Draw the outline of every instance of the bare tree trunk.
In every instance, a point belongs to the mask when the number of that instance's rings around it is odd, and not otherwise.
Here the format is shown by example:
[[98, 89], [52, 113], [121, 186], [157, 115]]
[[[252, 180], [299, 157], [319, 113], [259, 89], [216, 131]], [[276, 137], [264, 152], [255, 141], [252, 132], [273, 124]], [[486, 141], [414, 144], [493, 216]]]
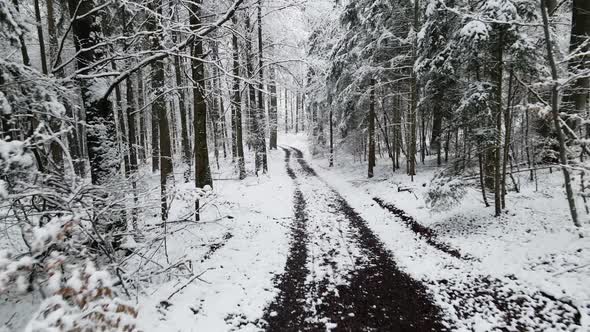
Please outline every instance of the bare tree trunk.
[[559, 105], [559, 92], [558, 71], [553, 52], [553, 48], [547, 11], [545, 6], [546, 0], [541, 0], [541, 8], [548, 59], [550, 64], [553, 83], [551, 100], [552, 116], [559, 143], [559, 155], [561, 166], [563, 172], [567, 198], [573, 223], [577, 227], [581, 227], [578, 217], [568, 166], [568, 162], [566, 154], [565, 138], [560, 124]]
[[[81, 94], [86, 114], [86, 122], [88, 126], [86, 133], [86, 141], [91, 170], [91, 179], [93, 184], [101, 184], [117, 171], [105, 159], [107, 151], [115, 149], [116, 141], [112, 136], [116, 132], [114, 122], [112, 105], [108, 99], [101, 96], [96, 96], [96, 92], [92, 88], [94, 84], [94, 79], [85, 79], [80, 81]], [[100, 25], [100, 18], [97, 13], [88, 14], [97, 4], [93, 1], [84, 1], [78, 4], [77, 0], [69, 0], [70, 17], [73, 21], [72, 28], [76, 50], [80, 52], [77, 57], [77, 67], [84, 72], [87, 65], [99, 61], [102, 54], [95, 51], [95, 45], [101, 42], [98, 37], [102, 35]], [[77, 16], [74, 10], [78, 8]]]
[[34, 0], [34, 5], [35, 15], [37, 26], [37, 32], [40, 50], [41, 65], [43, 74], [48, 75], [48, 70], [46, 54], [42, 24], [39, 0]]
[[[29, 66], [31, 65], [27, 47], [26, 45], [25, 36], [24, 32], [19, 35], [19, 41], [22, 59], [25, 66]], [[16, 10], [16, 11], [20, 13], [19, 2], [18, 0], [12, 0], [14, 6]]]
[[[192, 166], [191, 159], [191, 149], [189, 141], [187, 118], [186, 96], [185, 89], [181, 87], [183, 86], [182, 74], [184, 67], [183, 59], [179, 56], [174, 56], [174, 66], [175, 78], [178, 96], [178, 100], [180, 116], [181, 156], [186, 168], [184, 174], [184, 180], [186, 184], [190, 181], [191, 167]], [[176, 32], [172, 34], [172, 40], [174, 44], [179, 43], [181, 38], [180, 33]], [[170, 1], [170, 6], [174, 13], [174, 20], [179, 23], [178, 14], [178, 8], [172, 9], [175, 4]]]
[[285, 101], [284, 105], [285, 109], [285, 121], [284, 119], [285, 125], [285, 133], [287, 134], [289, 130], [289, 128], [288, 123], [289, 125], [288, 118], [289, 113], [288, 109], [289, 103], [288, 95], [288, 91], [285, 87], [285, 91], [284, 95]]
[[330, 100], [329, 105], [329, 140], [330, 148], [329, 163], [329, 167], [333, 167], [334, 165], [334, 152], [333, 131], [333, 112], [331, 102]]
[[259, 122], [258, 126], [257, 143], [261, 155], [262, 169], [263, 173], [267, 173], [268, 171], [267, 149], [266, 144], [266, 118], [264, 108], [264, 100], [263, 96], [264, 84], [263, 56], [262, 21], [262, 0], [258, 0], [257, 12], [258, 18], [258, 66], [259, 80], [258, 103], [257, 117]]
[[138, 108], [139, 128], [138, 132], [140, 149], [139, 150], [139, 158], [144, 164], [147, 160], [147, 144], [146, 112], [144, 109], [145, 104], [144, 99], [144, 90], [143, 75], [141, 70], [138, 70], [136, 77], [137, 81], [137, 104]]
[[[49, 38], [49, 50], [51, 63], [59, 63], [61, 62], [57, 53], [57, 31], [55, 25], [55, 18], [53, 4], [53, 0], [46, 0], [47, 10], [47, 22]], [[53, 141], [50, 146], [52, 159], [55, 165], [60, 168], [63, 167], [63, 158], [61, 145], [57, 142]], [[61, 122], [53, 123], [51, 125], [53, 131], [59, 131], [61, 126]], [[66, 108], [66, 114], [71, 113], [71, 105], [64, 101], [64, 105]], [[63, 77], [63, 70], [60, 70], [55, 74], [59, 77]], [[75, 137], [75, 132], [70, 135]], [[75, 155], [76, 159], [79, 156]]]
[[501, 188], [502, 174], [502, 170], [501, 166], [502, 162], [502, 155], [501, 151], [502, 141], [502, 116], [503, 110], [502, 106], [503, 74], [503, 53], [504, 41], [503, 32], [501, 32], [497, 42], [494, 67], [492, 71], [492, 76], [495, 83], [496, 113], [496, 140], [494, 148], [494, 184], [495, 216], [500, 216], [502, 211], [502, 192]]
[[[159, 145], [160, 163], [161, 206], [161, 218], [164, 223], [168, 220], [167, 187], [169, 180], [173, 180], [173, 170], [170, 133], [167, 112], [166, 100], [163, 95], [165, 90], [165, 71], [164, 60], [158, 60], [153, 63], [152, 67], [153, 71], [151, 80], [153, 93], [155, 99], [152, 105], [152, 114], [158, 117], [157, 127], [159, 132], [159, 142], [153, 142], [157, 145]], [[158, 15], [162, 15], [162, 5], [161, 0], [150, 1], [148, 6], [151, 11]], [[151, 38], [152, 42], [151, 48], [154, 50], [159, 50], [163, 49], [159, 35], [156, 34]], [[147, 25], [148, 30], [154, 32], [158, 29], [155, 15], [151, 14], [148, 20]]]
[[[409, 175], [413, 178], [416, 174], [416, 149], [417, 111], [418, 95], [416, 74], [412, 68], [411, 79], [411, 92], [410, 135], [409, 139], [410, 139], [408, 152], [409, 170]], [[414, 0], [414, 23], [413, 21], [414, 31], [419, 31], [419, 0]], [[417, 40], [413, 40], [412, 57], [413, 63], [415, 63], [417, 56]]]
[[[151, 109], [151, 147], [152, 155], [151, 153], [152, 159], [152, 172], [157, 172], [160, 168], [160, 149], [159, 140], [160, 142], [159, 133], [159, 115], [158, 110], [154, 108], [154, 104], [152, 104]], [[155, 65], [152, 63], [152, 71], [156, 71]], [[155, 92], [153, 96], [156, 96]]]
[[511, 143], [512, 121], [512, 113], [513, 101], [515, 92], [513, 92], [513, 81], [514, 73], [511, 67], [509, 76], [508, 87], [508, 100], [507, 105], [505, 109], [504, 121], [505, 133], [505, 138], [503, 155], [502, 172], [502, 208], [505, 209], [506, 207], [506, 202], [505, 198], [507, 193], [506, 186], [507, 165], [509, 160], [509, 155]]
[[270, 82], [269, 86], [270, 94], [270, 108], [269, 112], [270, 124], [270, 149], [277, 149], [277, 145], [278, 119], [278, 109], [277, 96], [276, 75], [274, 67], [271, 67], [270, 72]]
[[479, 175], [480, 185], [481, 187], [483, 200], [486, 207], [490, 207], [487, 199], [485, 182], [484, 179], [484, 170], [482, 152], [478, 150], [478, 155]]
[[299, 130], [299, 114], [300, 96], [299, 92], [296, 92], [295, 107], [295, 117], [294, 121], [295, 127], [295, 134], [298, 134]]
[[[203, 39], [197, 39], [193, 47], [192, 70], [192, 78], [196, 85], [193, 90], [194, 98], [194, 138], [195, 160], [195, 183], [197, 188], [203, 188], [206, 186], [213, 186], [210, 168], [207, 141], [207, 107], [205, 97], [205, 71], [204, 64], [202, 60], [203, 56]], [[190, 22], [192, 28], [195, 32], [201, 24], [201, 14], [202, 0], [196, 0], [191, 4], [190, 9], [191, 13]], [[200, 220], [199, 210], [200, 210], [198, 199], [195, 203], [195, 211], [196, 221]]]
[[139, 203], [137, 192], [137, 184], [135, 178], [135, 176], [138, 170], [138, 166], [136, 132], [136, 119], [134, 115], [136, 111], [134, 107], [134, 93], [133, 80], [129, 78], [126, 83], [126, 111], [128, 127], [128, 141], [127, 139], [129, 154], [129, 164], [127, 176], [131, 181], [133, 193], [134, 205], [131, 211], [132, 219], [132, 226], [134, 231], [138, 231], [138, 227], [137, 223], [138, 219], [137, 214], [137, 207]]
[[[590, 1], [586, 0], [573, 0], [570, 52], [574, 53], [577, 49], [580, 53], [587, 53], [590, 48], [587, 44], [584, 44], [590, 36]], [[569, 94], [564, 97], [564, 103], [569, 103], [568, 107], [571, 107], [573, 112], [577, 114], [585, 114], [587, 111], [588, 96], [590, 91], [590, 79], [585, 74], [581, 77], [575, 80]], [[568, 64], [569, 70], [575, 73], [578, 73], [589, 68], [588, 63], [589, 56], [585, 55], [578, 57], [572, 57]], [[582, 49], [578, 50], [581, 46]]]
[[[260, 130], [261, 132], [259, 117], [259, 112], [256, 100], [256, 91], [253, 83], [248, 83], [249, 99], [250, 120], [249, 122], [251, 127], [250, 131], [250, 135], [255, 158], [255, 175], [262, 169], [262, 148], [260, 145], [264, 143], [264, 140], [260, 143]], [[247, 37], [246, 38], [246, 61], [247, 77], [253, 79], [255, 74], [254, 71], [252, 43], [252, 37], [253, 31], [250, 23], [250, 19], [248, 15], [245, 16], [245, 25]]]
[[240, 65], [239, 60], [239, 49], [238, 38], [236, 34], [237, 28], [237, 18], [234, 16], [232, 20], [234, 28], [232, 36], [233, 62], [233, 76], [232, 99], [232, 112], [235, 117], [233, 120], [235, 124], [234, 128], [236, 156], [238, 165], [238, 173], [240, 181], [246, 177], [244, 154], [242, 126], [242, 115], [240, 87], [239, 70]]
[[369, 137], [368, 156], [368, 178], [373, 178], [374, 174], [375, 158], [375, 81], [376, 80], [372, 79], [370, 89], [370, 99], [368, 119], [368, 133]]

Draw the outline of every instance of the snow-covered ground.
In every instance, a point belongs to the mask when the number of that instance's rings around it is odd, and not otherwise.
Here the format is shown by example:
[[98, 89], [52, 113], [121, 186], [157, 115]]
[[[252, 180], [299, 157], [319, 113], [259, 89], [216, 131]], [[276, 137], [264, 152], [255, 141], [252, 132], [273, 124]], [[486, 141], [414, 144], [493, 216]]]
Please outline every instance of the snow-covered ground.
[[[590, 272], [588, 223], [582, 231], [571, 224], [560, 171], [538, 170], [538, 191], [534, 182], [529, 182], [527, 173], [520, 174], [521, 193], [510, 192], [507, 196], [507, 212], [499, 218], [493, 216], [493, 207], [485, 208], [480, 192], [470, 188], [459, 204], [446, 211], [431, 211], [425, 202], [424, 195], [437, 169], [432, 163], [419, 167], [413, 182], [401, 169], [392, 175], [391, 165], [387, 159], [378, 160], [375, 179], [368, 180], [366, 176], [366, 163], [361, 164], [344, 155], [336, 155], [335, 168], [329, 168], [325, 157], [313, 159], [310, 153], [305, 154], [317, 173], [341, 193], [366, 220], [394, 254], [398, 264], [412, 275], [428, 284], [438, 304], [446, 308], [449, 316], [463, 320], [456, 328], [473, 329], [483, 331], [502, 325], [502, 314], [484, 308], [467, 320], [458, 308], [466, 302], [454, 307], [448, 304], [456, 300], [446, 290], [456, 287], [458, 291], [473, 295], [474, 308], [490, 298], [481, 294], [486, 286], [505, 293], [508, 298], [523, 296], [538, 306], [554, 298], [569, 310], [558, 310], [546, 316], [553, 316], [554, 324], [543, 325], [547, 330], [560, 329], [560, 320], [571, 312], [579, 311], [583, 331], [590, 329]], [[402, 210], [420, 224], [434, 231], [438, 240], [471, 259], [463, 260], [454, 258], [434, 248], [391, 213], [378, 205], [372, 198], [378, 198]], [[308, 146], [304, 137], [292, 137], [287, 143], [308, 152]], [[519, 320], [524, 322], [535, 317], [533, 308], [530, 315]], [[411, 191], [397, 191], [400, 187]]]
[[[191, 261], [195, 275], [203, 274], [195, 281], [190, 278], [165, 281], [150, 286], [139, 295], [140, 328], [145, 331], [196, 331], [259, 330], [256, 326], [265, 308], [276, 294], [274, 279], [283, 272], [287, 255], [290, 223], [293, 217], [292, 200], [293, 187], [284, 167], [282, 152], [273, 151], [269, 159], [269, 175], [249, 176], [245, 181], [231, 180], [214, 181], [216, 197], [215, 208], [207, 208], [205, 215], [201, 216], [202, 224], [184, 229], [169, 237], [169, 255], [177, 257], [173, 261], [180, 259]], [[232, 172], [216, 173], [213, 178], [233, 178]], [[210, 254], [212, 245], [220, 247]], [[213, 222], [223, 216], [231, 216]]]
[[[158, 226], [157, 177], [144, 179], [142, 190], [151, 190], [152, 201], [142, 201], [142, 228], [149, 229], [135, 245], [138, 253], [124, 259], [123, 270], [136, 278], [129, 289], [139, 312], [138, 327], [144, 331], [260, 331], [273, 325], [272, 318], [282, 319], [281, 304], [301, 305], [307, 326], [343, 329], [362, 320], [354, 288], [359, 277], [376, 266], [380, 269], [372, 280], [381, 283], [379, 273], [409, 274], [418, 290], [424, 285], [427, 293], [443, 312], [442, 323], [451, 330], [467, 331], [518, 330], [590, 330], [590, 273], [588, 223], [582, 231], [571, 226], [559, 172], [540, 171], [538, 184], [528, 181], [526, 173], [520, 174], [521, 193], [508, 193], [506, 213], [499, 218], [493, 217], [493, 208], [485, 208], [478, 190], [470, 189], [459, 204], [445, 211], [433, 211], [426, 206], [424, 195], [437, 168], [432, 165], [421, 166], [413, 182], [402, 172], [393, 174], [386, 160], [378, 160], [375, 179], [366, 179], [366, 166], [338, 153], [335, 168], [328, 168], [326, 158], [312, 158], [305, 135], [281, 137], [280, 146], [300, 148], [304, 153], [304, 162], [293, 156], [286, 161], [286, 152], [280, 149], [269, 154], [269, 175], [250, 176], [242, 181], [237, 180], [228, 162], [220, 170], [214, 169], [214, 193], [201, 201], [205, 206], [199, 223], [192, 222], [193, 190], [190, 185], [179, 185], [172, 202], [165, 243], [161, 240], [164, 230]], [[20, 331], [39, 302], [31, 297], [22, 298], [17, 302], [6, 296], [0, 304], [0, 323], [9, 330]], [[285, 290], [285, 277], [293, 277], [301, 298], [277, 300]], [[298, 270], [289, 270], [288, 261], [298, 249], [306, 251]], [[372, 231], [379, 242], [372, 248], [361, 238]], [[342, 301], [345, 312], [325, 301]], [[304, 245], [294, 243], [298, 226]], [[380, 245], [390, 253], [377, 254]], [[383, 287], [383, 295], [395, 287]], [[393, 214], [386, 206], [394, 206], [397, 212]], [[182, 170], [177, 170], [176, 178], [181, 180]], [[315, 172], [306, 169], [305, 163], [309, 163]], [[401, 187], [412, 191], [397, 191]]]

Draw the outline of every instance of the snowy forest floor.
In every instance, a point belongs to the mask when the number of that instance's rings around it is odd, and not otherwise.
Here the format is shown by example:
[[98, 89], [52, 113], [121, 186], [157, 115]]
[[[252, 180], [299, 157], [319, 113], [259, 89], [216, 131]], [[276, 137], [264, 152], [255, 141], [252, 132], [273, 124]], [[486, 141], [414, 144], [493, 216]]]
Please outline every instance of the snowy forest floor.
[[[328, 168], [326, 158], [312, 159], [304, 136], [284, 136], [277, 151], [270, 151], [269, 174], [238, 181], [229, 165], [214, 170], [214, 193], [202, 202], [204, 209], [200, 223], [193, 223], [190, 214], [193, 202], [190, 186], [179, 186], [172, 202], [165, 240], [160, 242], [164, 229], [150, 226], [157, 223], [157, 190], [153, 192], [154, 202], [142, 201], [148, 208], [142, 210], [145, 238], [134, 245], [137, 253], [125, 259], [124, 269], [136, 278], [132, 292], [139, 309], [139, 327], [144, 331], [296, 331], [358, 331], [362, 330], [405, 331], [511, 331], [588, 330], [590, 326], [590, 263], [588, 259], [590, 239], [571, 226], [558, 172], [540, 171], [538, 189], [522, 175], [520, 193], [510, 193], [507, 198], [507, 212], [500, 218], [493, 217], [493, 208], [484, 208], [479, 191], [470, 190], [460, 204], [445, 212], [433, 212], [426, 207], [423, 196], [436, 168], [428, 164], [420, 167], [413, 182], [402, 172], [392, 175], [390, 164], [379, 159], [375, 178], [367, 181], [365, 166], [338, 154], [335, 168]], [[31, 298], [15, 303], [5, 296], [0, 303], [1, 323], [10, 329], [19, 330], [39, 300]], [[145, 179], [144, 190], [158, 187], [155, 177]], [[183, 176], [181, 170], [175, 172], [178, 181]], [[412, 190], [399, 192], [399, 187]]]

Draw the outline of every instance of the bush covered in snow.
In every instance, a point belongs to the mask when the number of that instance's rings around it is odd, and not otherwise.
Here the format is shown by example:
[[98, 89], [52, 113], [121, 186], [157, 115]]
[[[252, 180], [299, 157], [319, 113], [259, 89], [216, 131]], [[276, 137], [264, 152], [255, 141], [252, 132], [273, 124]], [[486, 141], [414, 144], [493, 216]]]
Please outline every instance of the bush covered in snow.
[[435, 211], [446, 210], [458, 205], [466, 193], [466, 188], [464, 183], [461, 179], [449, 177], [441, 173], [436, 176], [431, 182], [428, 189], [425, 194], [425, 201], [428, 206]]

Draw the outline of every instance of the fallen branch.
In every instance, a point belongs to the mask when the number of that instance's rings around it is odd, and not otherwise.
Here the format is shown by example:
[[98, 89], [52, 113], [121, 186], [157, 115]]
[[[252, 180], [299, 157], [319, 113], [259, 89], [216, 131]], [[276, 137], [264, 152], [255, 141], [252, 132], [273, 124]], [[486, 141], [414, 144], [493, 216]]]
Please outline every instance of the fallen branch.
[[167, 301], [171, 300], [172, 297], [184, 289], [193, 282], [198, 279], [199, 280], [201, 281], [209, 284], [210, 283], [200, 278], [203, 275], [208, 271], [213, 269], [212, 268], [208, 268], [199, 274], [194, 276], [186, 283], [181, 287], [174, 291], [166, 300]]

